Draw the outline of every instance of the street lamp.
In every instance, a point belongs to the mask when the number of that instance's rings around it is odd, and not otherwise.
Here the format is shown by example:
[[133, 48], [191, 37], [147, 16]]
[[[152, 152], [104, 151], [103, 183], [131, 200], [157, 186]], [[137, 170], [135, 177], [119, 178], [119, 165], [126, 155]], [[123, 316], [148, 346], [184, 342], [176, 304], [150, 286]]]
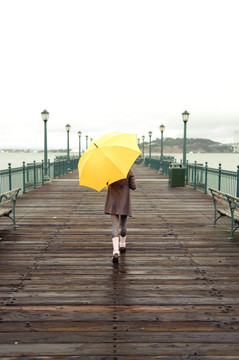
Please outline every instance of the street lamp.
[[86, 135], [86, 151], [88, 148], [88, 135]]
[[48, 164], [47, 147], [47, 122], [49, 118], [49, 111], [48, 113], [46, 109], [40, 113], [44, 122], [44, 180], [50, 180], [49, 176], [48, 175]]
[[143, 142], [143, 149], [142, 147], [143, 150], [142, 152], [143, 156], [143, 160], [144, 158], [144, 144], [145, 136], [143, 134], [142, 138]]
[[183, 153], [183, 166], [186, 167], [186, 130], [187, 124], [189, 117], [190, 114], [185, 110], [182, 114], [182, 116], [184, 124], [184, 136]]
[[151, 143], [152, 131], [149, 131], [149, 167], [151, 163]]
[[71, 125], [67, 124], [65, 127], [65, 128], [67, 132], [67, 155], [68, 169], [66, 170], [71, 171], [70, 164], [70, 156], [69, 152], [70, 154], [69, 143], [69, 134], [71, 127]]
[[161, 132], [161, 156], [160, 161], [162, 164], [163, 158], [163, 133], [165, 129], [165, 127], [162, 123], [162, 126], [161, 124], [159, 128]]
[[79, 159], [81, 156], [81, 131], [78, 131], [79, 141]]

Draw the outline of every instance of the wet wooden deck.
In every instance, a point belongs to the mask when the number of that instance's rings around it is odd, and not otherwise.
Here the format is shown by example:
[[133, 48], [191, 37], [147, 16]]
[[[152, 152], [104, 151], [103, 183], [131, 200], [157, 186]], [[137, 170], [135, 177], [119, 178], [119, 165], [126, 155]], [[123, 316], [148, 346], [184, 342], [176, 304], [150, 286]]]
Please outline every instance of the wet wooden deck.
[[17, 205], [17, 221], [19, 228], [13, 229], [8, 219], [0, 218], [0, 234], [3, 239], [0, 243], [0, 359], [90, 359], [94, 360], [199, 359], [207, 360], [239, 359], [239, 232], [233, 241], [228, 240], [230, 222], [226, 220], [219, 226], [212, 228], [213, 208], [211, 197], [190, 188], [170, 188], [166, 178], [150, 169], [138, 165], [134, 167], [138, 188], [132, 194], [133, 216], [128, 222], [128, 251], [121, 257], [118, 265], [111, 264], [111, 218], [103, 213], [106, 191], [99, 193], [89, 189], [78, 187], [77, 172], [30, 192], [19, 198]]

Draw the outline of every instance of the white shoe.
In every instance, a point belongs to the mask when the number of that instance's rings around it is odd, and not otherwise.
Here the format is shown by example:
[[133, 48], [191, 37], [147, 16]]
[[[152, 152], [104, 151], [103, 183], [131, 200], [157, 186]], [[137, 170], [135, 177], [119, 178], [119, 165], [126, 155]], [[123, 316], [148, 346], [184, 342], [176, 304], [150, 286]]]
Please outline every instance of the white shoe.
[[122, 253], [126, 251], [126, 236], [124, 237], [120, 236], [120, 243], [119, 247], [120, 253]]
[[118, 259], [120, 255], [119, 246], [119, 237], [114, 237], [112, 238], [113, 248], [113, 256], [112, 260], [114, 263], [118, 263]]

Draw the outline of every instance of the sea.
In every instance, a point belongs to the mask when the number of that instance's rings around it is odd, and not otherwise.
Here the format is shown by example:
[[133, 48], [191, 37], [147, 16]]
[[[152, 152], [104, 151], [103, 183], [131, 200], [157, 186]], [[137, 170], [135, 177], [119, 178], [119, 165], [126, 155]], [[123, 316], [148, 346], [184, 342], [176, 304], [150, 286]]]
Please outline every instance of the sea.
[[[186, 159], [189, 163], [193, 164], [197, 161], [197, 164], [202, 164], [204, 167], [206, 162], [207, 162], [208, 167], [216, 169], [218, 169], [220, 163], [223, 170], [233, 171], [237, 172], [237, 166], [239, 166], [239, 153], [187, 153], [186, 155]], [[175, 161], [179, 162], [183, 160], [183, 154], [181, 153], [168, 153], [163, 155], [168, 156], [174, 157]], [[160, 158], [160, 154], [152, 153], [152, 157], [156, 156]], [[144, 155], [148, 156], [148, 153]]]
[[[237, 167], [239, 164], [239, 153], [187, 153], [186, 158], [190, 163], [194, 163], [196, 160], [198, 164], [205, 164], [206, 161], [209, 167], [214, 168], [218, 168], [219, 164], [221, 164], [223, 170], [237, 171]], [[44, 159], [44, 152], [18, 152], [12, 153], [0, 152], [0, 170], [4, 170], [8, 168], [8, 164], [11, 163], [11, 167], [13, 168], [22, 166], [23, 161], [25, 161], [25, 164], [35, 161], [39, 163]], [[52, 163], [56, 156], [65, 156], [67, 153], [54, 153], [48, 152], [48, 158]], [[177, 162], [181, 161], [183, 157], [183, 153], [173, 153], [169, 154], [165, 154], [165, 155], [174, 157]], [[160, 156], [160, 154], [152, 154], [152, 156]], [[71, 155], [77, 156], [77, 153], [71, 153]]]
[[[209, 167], [218, 169], [220, 163], [222, 169], [225, 170], [233, 171], [237, 172], [237, 166], [239, 166], [239, 153], [187, 153], [186, 158], [186, 160], [190, 163], [194, 163], [196, 160], [197, 164], [201, 164], [205, 166], [206, 161], [208, 166]], [[178, 153], [176, 154], [166, 154], [174, 157], [177, 162], [180, 162], [183, 158], [183, 154]]]
[[[44, 161], [44, 152], [0, 152], [0, 170], [3, 170], [8, 169], [8, 164], [11, 163], [11, 167], [13, 168], [20, 167], [23, 165], [23, 161], [25, 161], [25, 166], [29, 163], [33, 163], [35, 161], [38, 163], [42, 162], [43, 159]], [[66, 153], [56, 153], [48, 152], [48, 158], [52, 163], [56, 157], [57, 156], [66, 156]], [[72, 153], [69, 155], [74, 156], [79, 155], [76, 153]]]

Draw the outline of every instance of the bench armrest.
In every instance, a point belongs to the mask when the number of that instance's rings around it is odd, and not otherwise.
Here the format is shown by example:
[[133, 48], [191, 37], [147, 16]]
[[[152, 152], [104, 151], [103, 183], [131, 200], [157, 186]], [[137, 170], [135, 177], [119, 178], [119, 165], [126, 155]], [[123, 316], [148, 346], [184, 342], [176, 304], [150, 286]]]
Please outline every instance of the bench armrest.
[[21, 188], [17, 188], [12, 190], [11, 190], [4, 193], [1, 193], [0, 196], [0, 201], [1, 203], [2, 199], [6, 199], [8, 202], [8, 200], [12, 200], [16, 199], [18, 195], [20, 190], [21, 190]]
[[[215, 226], [218, 219], [223, 216], [230, 216], [230, 208], [228, 202], [228, 200], [226, 194], [218, 190], [211, 188], [210, 189], [213, 200], [214, 206], [214, 226]], [[219, 217], [218, 215], [219, 213]]]

